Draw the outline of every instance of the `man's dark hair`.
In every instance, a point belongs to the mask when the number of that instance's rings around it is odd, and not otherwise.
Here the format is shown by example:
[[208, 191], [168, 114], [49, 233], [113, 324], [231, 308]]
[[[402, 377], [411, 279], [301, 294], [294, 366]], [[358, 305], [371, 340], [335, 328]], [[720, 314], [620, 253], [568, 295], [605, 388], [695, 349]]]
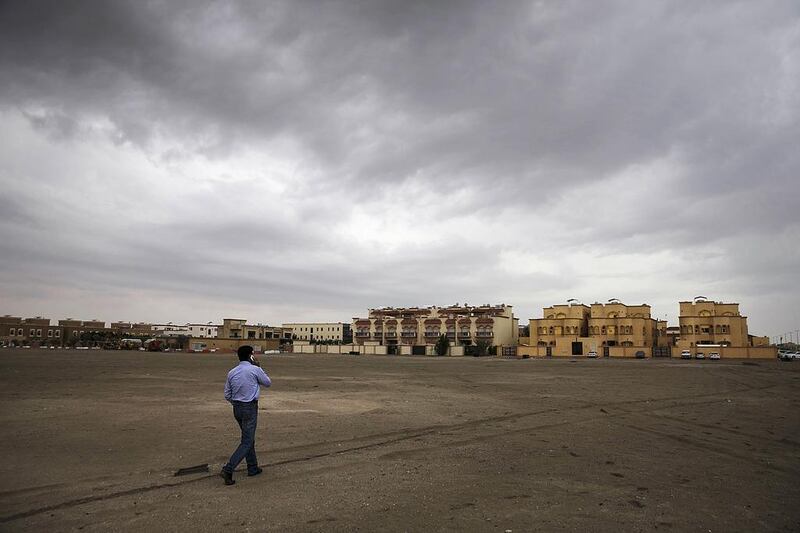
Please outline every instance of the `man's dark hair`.
[[240, 361], [249, 361], [254, 350], [252, 346], [246, 345], [241, 345], [237, 351], [238, 357]]

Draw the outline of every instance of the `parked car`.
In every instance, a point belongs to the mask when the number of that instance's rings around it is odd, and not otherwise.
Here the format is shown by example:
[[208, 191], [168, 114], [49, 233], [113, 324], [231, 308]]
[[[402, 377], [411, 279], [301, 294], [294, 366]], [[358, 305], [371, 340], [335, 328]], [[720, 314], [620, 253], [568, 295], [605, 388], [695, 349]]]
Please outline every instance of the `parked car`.
[[683, 350], [681, 353], [681, 359], [692, 359], [691, 352], [688, 350]]
[[591, 351], [589, 351], [586, 356], [588, 358], [597, 358], [598, 356], [597, 352], [593, 350]]
[[711, 352], [709, 355], [709, 359], [712, 360], [719, 360], [720, 358], [720, 354], [717, 352]]
[[697, 352], [695, 356], [696, 359], [705, 359], [705, 356], [703, 352]]
[[796, 359], [800, 359], [800, 352], [790, 352], [786, 351], [784, 352], [779, 352], [779, 356], [778, 356], [781, 360], [788, 361], [794, 360]]
[[645, 352], [640, 350], [635, 353], [635, 358], [640, 359], [644, 359], [645, 357]]

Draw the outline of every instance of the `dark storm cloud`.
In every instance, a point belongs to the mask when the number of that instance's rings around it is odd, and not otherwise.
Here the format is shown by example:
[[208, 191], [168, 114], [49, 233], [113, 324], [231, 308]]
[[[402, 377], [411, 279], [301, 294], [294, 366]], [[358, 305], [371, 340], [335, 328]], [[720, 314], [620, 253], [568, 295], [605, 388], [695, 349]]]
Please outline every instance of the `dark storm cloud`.
[[[567, 291], [573, 282], [547, 266], [502, 272], [496, 259], [509, 250], [550, 260], [557, 255], [708, 252], [737, 259], [728, 275], [744, 284], [759, 272], [781, 279], [798, 263], [784, 256], [778, 268], [740, 252], [743, 246], [770, 248], [765, 242], [777, 235], [796, 236], [800, 129], [800, 8], [793, 2], [239, 2], [86, 2], [5, 2], [0, 7], [0, 110], [18, 115], [53, 144], [84, 149], [85, 158], [96, 157], [103, 137], [119, 148], [140, 150], [158, 172], [152, 179], [118, 175], [107, 162], [101, 174], [75, 160], [63, 171], [19, 163], [1, 168], [2, 237], [20, 259], [3, 258], [7, 271], [45, 272], [57, 279], [53, 260], [95, 279], [136, 288], [145, 278], [165, 287], [204, 288], [215, 296], [258, 300], [259, 294], [305, 302], [351, 297], [359, 308], [373, 298], [394, 301], [465, 299], [457, 295], [536, 291], [543, 287]], [[74, 196], [73, 188], [86, 188], [106, 206], [95, 227], [90, 209], [59, 210], [58, 227], [27, 235], [45, 223], [58, 195]], [[382, 249], [347, 223], [358, 205], [375, 205], [369, 225], [400, 245]], [[265, 178], [253, 162], [253, 174], [243, 178], [245, 151], [291, 161], [286, 171]], [[143, 203], [141, 214], [125, 208], [126, 217], [113, 217], [114, 209], [133, 196]], [[492, 229], [503, 219], [508, 229], [476, 235], [475, 219]], [[205, 171], [192, 182], [198, 162], [237, 169]], [[49, 259], [28, 253], [34, 241], [53, 254]], [[481, 289], [481, 280], [503, 278], [500, 287]], [[53, 193], [45, 198], [29, 193], [31, 183]], [[194, 247], [192, 258], [173, 252], [182, 246]], [[147, 257], [172, 257], [164, 266]], [[471, 231], [459, 242], [460, 224]]]
[[[67, 113], [107, 113], [128, 140], [144, 144], [160, 127], [192, 139], [191, 131], [205, 134], [192, 145], [211, 154], [247, 135], [296, 137], [341, 178], [403, 180], [421, 170], [438, 179], [482, 181], [487, 172], [519, 189], [533, 185], [558, 188], [565, 176], [573, 183], [681, 148], [724, 152], [749, 145], [759, 125], [747, 113], [768, 110], [766, 91], [779, 73], [781, 60], [771, 48], [770, 34], [797, 23], [791, 3], [774, 3], [772, 12], [728, 2], [703, 6], [653, 3], [622, 9], [617, 3], [503, 3], [498, 5], [426, 3], [308, 3], [234, 4], [88, 2], [71, 5], [34, 2], [5, 8], [3, 67], [10, 74], [5, 94], [19, 106], [32, 103], [67, 108]], [[362, 155], [357, 130], [364, 128], [374, 149]], [[795, 120], [780, 134], [797, 132]], [[749, 65], [747, 78], [742, 75], [742, 63]]]

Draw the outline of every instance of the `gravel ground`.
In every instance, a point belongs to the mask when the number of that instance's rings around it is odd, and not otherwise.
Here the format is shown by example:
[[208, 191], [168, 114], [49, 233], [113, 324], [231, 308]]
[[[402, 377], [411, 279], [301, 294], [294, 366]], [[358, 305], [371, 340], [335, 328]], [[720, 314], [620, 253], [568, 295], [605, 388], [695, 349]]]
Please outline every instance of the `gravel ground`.
[[[225, 373], [237, 363], [234, 355], [0, 349], [0, 384], [3, 464], [0, 479], [0, 530], [155, 531], [533, 531], [798, 531], [800, 521], [800, 363], [721, 361], [633, 360], [572, 360], [285, 355], [261, 357], [275, 385], [261, 395], [257, 449], [265, 473], [252, 479], [237, 471], [237, 484], [226, 488], [217, 473], [238, 442], [238, 428], [222, 395]], [[173, 476], [179, 468], [209, 463], [209, 472]]]

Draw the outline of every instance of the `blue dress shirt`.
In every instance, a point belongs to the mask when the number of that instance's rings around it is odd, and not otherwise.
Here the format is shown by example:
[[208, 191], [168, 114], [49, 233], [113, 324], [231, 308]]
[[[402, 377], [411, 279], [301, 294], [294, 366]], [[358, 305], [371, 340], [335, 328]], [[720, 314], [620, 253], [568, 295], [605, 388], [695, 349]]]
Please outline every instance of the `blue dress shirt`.
[[259, 384], [269, 388], [271, 381], [267, 374], [261, 368], [246, 361], [241, 361], [238, 366], [234, 367], [228, 374], [224, 391], [225, 399], [230, 401], [250, 402], [259, 398]]

